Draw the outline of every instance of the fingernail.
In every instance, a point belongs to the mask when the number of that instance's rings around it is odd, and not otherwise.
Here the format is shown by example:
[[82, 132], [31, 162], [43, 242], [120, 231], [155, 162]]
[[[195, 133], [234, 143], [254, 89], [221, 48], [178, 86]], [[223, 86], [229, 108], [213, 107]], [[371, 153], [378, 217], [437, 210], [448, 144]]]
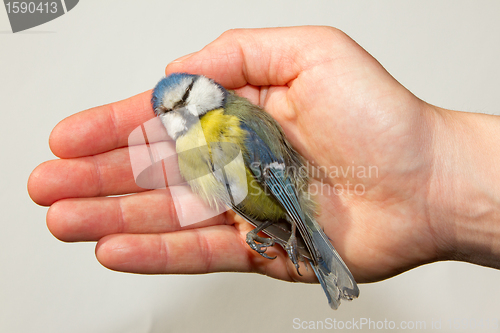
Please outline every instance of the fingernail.
[[193, 53], [188, 54], [181, 57], [171, 62], [172, 63], [179, 63], [187, 59], [196, 53], [197, 52], [193, 52]]

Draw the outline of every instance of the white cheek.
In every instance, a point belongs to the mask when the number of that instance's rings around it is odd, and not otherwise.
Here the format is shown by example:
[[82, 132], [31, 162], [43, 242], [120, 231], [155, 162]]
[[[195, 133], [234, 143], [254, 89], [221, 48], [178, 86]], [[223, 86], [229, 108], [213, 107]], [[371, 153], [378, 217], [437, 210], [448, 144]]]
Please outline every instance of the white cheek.
[[212, 82], [208, 78], [201, 76], [194, 84], [190, 95], [187, 101], [188, 106], [191, 105], [195, 105], [199, 107], [193, 110], [189, 109], [191, 113], [198, 116], [208, 111], [213, 110], [217, 108], [222, 107], [222, 103], [224, 98], [224, 94], [217, 85]]
[[200, 115], [198, 110], [196, 106], [197, 105], [192, 104], [188, 104], [185, 108], [189, 111], [189, 113], [195, 116], [199, 116]]
[[160, 117], [162, 122], [166, 129], [170, 137], [175, 140], [179, 135], [181, 133], [187, 129], [186, 126], [186, 122], [184, 118], [180, 115], [178, 113], [172, 112], [168, 112]]

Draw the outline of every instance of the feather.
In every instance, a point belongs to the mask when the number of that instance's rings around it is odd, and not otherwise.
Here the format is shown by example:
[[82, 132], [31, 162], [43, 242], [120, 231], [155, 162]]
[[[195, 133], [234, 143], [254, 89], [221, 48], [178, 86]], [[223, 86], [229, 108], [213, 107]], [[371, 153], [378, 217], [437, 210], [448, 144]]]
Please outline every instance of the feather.
[[[232, 91], [227, 91], [220, 85], [205, 77], [186, 74], [173, 74], [160, 82], [154, 90], [152, 101], [156, 114], [161, 117], [169, 133], [176, 141], [180, 171], [193, 190], [213, 207], [225, 204], [256, 227], [267, 226], [263, 231], [283, 245], [287, 244], [292, 234], [292, 224], [298, 229], [297, 245], [292, 252], [298, 252], [309, 261], [328, 299], [330, 306], [335, 309], [339, 306], [341, 299], [352, 299], [358, 297], [359, 290], [353, 277], [326, 235], [315, 220], [315, 205], [308, 195], [308, 176], [301, 156], [291, 147], [278, 123], [268, 114], [244, 98], [236, 96]], [[176, 119], [178, 114], [183, 119]]]

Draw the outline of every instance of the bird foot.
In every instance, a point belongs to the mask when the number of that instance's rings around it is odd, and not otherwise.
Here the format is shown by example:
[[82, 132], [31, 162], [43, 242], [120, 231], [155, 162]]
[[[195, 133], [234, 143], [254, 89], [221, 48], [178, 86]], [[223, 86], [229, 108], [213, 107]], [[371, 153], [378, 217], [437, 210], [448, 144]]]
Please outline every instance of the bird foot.
[[277, 257], [271, 257], [265, 253], [268, 247], [272, 246], [276, 243], [275, 242], [272, 238], [267, 238], [258, 236], [256, 232], [254, 232], [255, 228], [254, 230], [247, 233], [246, 240], [247, 243], [250, 247], [251, 248], [262, 256], [268, 259], [274, 259]]
[[303, 260], [303, 259], [297, 251], [297, 240], [296, 235], [292, 234], [289, 239], [287, 243], [285, 244], [284, 248], [288, 255], [290, 259], [296, 268], [297, 272], [299, 276], [303, 276], [302, 275], [299, 270], [299, 260]]

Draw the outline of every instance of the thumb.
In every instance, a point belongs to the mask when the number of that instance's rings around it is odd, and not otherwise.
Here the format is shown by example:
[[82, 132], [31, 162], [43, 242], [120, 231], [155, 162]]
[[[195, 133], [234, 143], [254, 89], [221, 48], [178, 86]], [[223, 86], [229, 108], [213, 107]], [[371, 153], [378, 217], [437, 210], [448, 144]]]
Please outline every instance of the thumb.
[[332, 52], [332, 47], [339, 47], [344, 43], [328, 43], [335, 36], [345, 35], [337, 29], [326, 27], [309, 26], [304, 27], [269, 28], [261, 29], [239, 29], [226, 31], [221, 36], [198, 52], [179, 58], [168, 65], [166, 69], [166, 75], [176, 72], [184, 72], [204, 75], [213, 79], [229, 89], [236, 89], [248, 84], [256, 86], [286, 85], [297, 77], [302, 70], [334, 56], [338, 56], [340, 52]]

